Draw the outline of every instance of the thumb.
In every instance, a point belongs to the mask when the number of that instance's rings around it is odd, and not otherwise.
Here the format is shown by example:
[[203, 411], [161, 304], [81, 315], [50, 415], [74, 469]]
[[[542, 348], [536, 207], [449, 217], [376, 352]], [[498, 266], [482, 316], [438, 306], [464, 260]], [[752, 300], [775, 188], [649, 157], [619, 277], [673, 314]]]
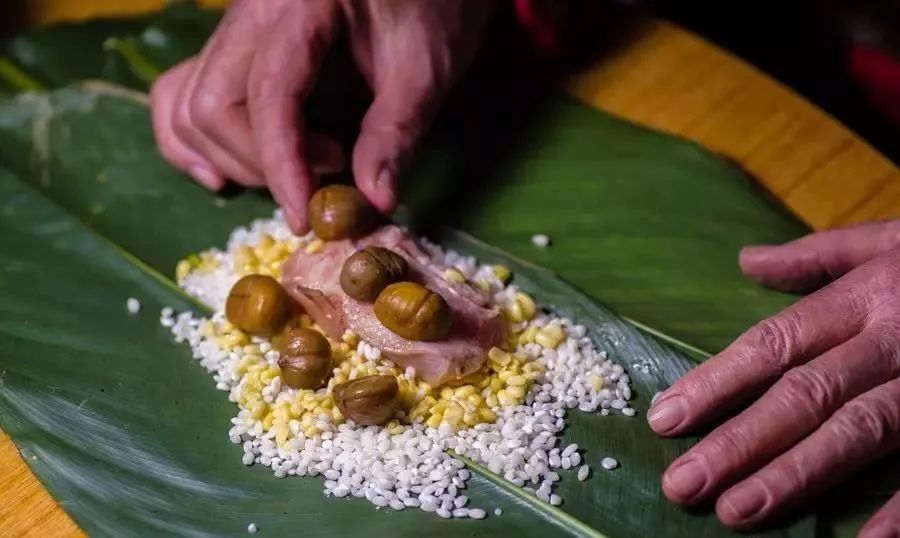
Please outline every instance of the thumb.
[[358, 187], [376, 208], [385, 213], [390, 213], [395, 209], [397, 202], [398, 177], [409, 161], [415, 148], [431, 119], [439, 101], [438, 92], [434, 84], [411, 84], [406, 81], [397, 81], [385, 85], [376, 95], [362, 122], [361, 131], [353, 152], [353, 172]]
[[900, 220], [871, 223], [810, 234], [794, 241], [778, 246], [761, 245], [744, 247], [739, 254], [739, 263], [743, 274], [757, 282], [780, 290], [799, 292], [811, 291], [830, 281], [839, 277], [881, 253], [900, 245]]

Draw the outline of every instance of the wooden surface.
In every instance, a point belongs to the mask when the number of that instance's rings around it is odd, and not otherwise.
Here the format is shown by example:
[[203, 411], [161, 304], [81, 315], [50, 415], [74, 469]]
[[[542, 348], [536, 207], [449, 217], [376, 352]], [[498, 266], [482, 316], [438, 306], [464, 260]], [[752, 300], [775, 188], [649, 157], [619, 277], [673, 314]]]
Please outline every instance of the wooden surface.
[[[737, 161], [805, 221], [818, 228], [900, 215], [900, 170], [835, 120], [745, 63], [688, 32], [665, 22], [656, 22], [620, 52], [572, 81], [569, 91], [587, 103], [631, 121], [694, 140]], [[0, 536], [79, 536], [84, 535], [34, 478], [8, 438], [0, 432]], [[39, 7], [37, 21], [43, 23], [83, 18], [103, 13], [120, 14], [159, 6], [161, 0], [92, 0], [86, 3], [61, 0], [33, 0]], [[216, 5], [222, 0], [206, 0], [203, 4]]]
[[570, 90], [584, 101], [626, 119], [693, 140], [736, 161], [804, 220], [817, 229], [876, 219], [900, 216], [900, 169], [834, 119], [754, 68], [696, 36], [669, 23], [655, 22], [631, 47], [574, 80]]

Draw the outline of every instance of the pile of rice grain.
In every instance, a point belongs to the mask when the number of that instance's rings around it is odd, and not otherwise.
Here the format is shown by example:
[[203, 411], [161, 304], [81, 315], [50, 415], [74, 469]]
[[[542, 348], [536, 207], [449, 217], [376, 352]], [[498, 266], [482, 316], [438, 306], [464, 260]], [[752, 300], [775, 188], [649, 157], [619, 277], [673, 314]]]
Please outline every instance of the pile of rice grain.
[[[261, 464], [270, 467], [276, 476], [323, 476], [325, 496], [365, 498], [375, 505], [399, 510], [413, 506], [446, 518], [485, 518], [485, 510], [469, 507], [465, 489], [470, 473], [457, 455], [471, 459], [554, 506], [563, 502], [553, 491], [560, 469], [577, 469], [578, 480], [586, 480], [590, 472], [577, 445], [559, 446], [567, 409], [633, 416], [629, 378], [624, 369], [595, 348], [582, 325], [548, 313], [522, 313], [522, 300], [531, 301], [514, 286], [504, 282], [502, 268], [480, 265], [473, 259], [429, 244], [429, 251], [452, 270], [448, 278], [464, 279], [489, 291], [496, 305], [506, 311], [518, 343], [514, 354], [492, 350], [493, 375], [509, 379], [514, 375], [502, 370], [510, 360], [529, 373], [529, 384], [520, 398], [502, 388], [503, 397], [473, 424], [432, 415], [403, 416], [411, 425], [396, 420], [383, 427], [358, 427], [345, 420], [330, 402], [329, 390], [299, 391], [281, 385], [276, 363], [279, 356], [266, 339], [242, 335], [224, 317], [224, 304], [231, 286], [245, 273], [258, 272], [278, 277], [281, 263], [296, 248], [315, 252], [322, 244], [312, 236], [293, 237], [278, 211], [272, 219], [261, 219], [233, 231], [225, 251], [212, 249], [181, 262], [176, 270], [180, 287], [215, 310], [210, 319], [163, 308], [160, 323], [169, 328], [177, 341], [188, 343], [202, 366], [212, 373], [217, 388], [227, 392], [240, 408], [229, 432], [230, 441], [243, 446], [245, 465]], [[395, 374], [414, 401], [421, 401], [431, 388], [415, 379], [412, 369], [402, 370], [381, 358], [379, 350], [346, 334], [343, 342], [333, 343], [348, 359], [340, 375], [351, 379], [372, 373]], [[498, 394], [487, 387], [481, 392], [493, 402]], [[302, 415], [291, 414], [301, 406]], [[442, 395], [456, 399], [452, 391]]]

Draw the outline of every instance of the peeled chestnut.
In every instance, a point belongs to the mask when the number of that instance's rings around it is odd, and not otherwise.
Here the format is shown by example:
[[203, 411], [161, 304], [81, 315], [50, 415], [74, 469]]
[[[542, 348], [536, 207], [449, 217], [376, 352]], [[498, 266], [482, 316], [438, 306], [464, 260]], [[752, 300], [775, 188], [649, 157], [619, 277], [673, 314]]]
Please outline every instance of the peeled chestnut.
[[402, 256], [388, 249], [375, 246], [370, 246], [356, 252], [345, 261], [340, 276], [340, 285], [344, 292], [349, 296], [359, 301], [368, 302], [374, 301], [382, 290], [389, 285], [403, 279], [408, 271], [408, 263]]
[[226, 303], [226, 316], [229, 321], [245, 332], [256, 335], [265, 335], [274, 333], [280, 330], [287, 321], [290, 314], [291, 302], [290, 298], [279, 282], [270, 276], [255, 274], [251, 274], [240, 279], [230, 290]]
[[452, 320], [451, 310], [443, 297], [420, 284], [412, 282], [398, 282], [387, 287], [380, 293], [373, 306], [374, 314], [384, 326], [396, 334], [409, 340], [424, 341], [436, 341], [446, 338], [450, 331]]
[[366, 426], [375, 425], [383, 425], [392, 418], [400, 403], [399, 392], [399, 385], [395, 377], [388, 375], [372, 375], [349, 381], [335, 386], [332, 390], [332, 397], [340, 412], [347, 418], [352, 420], [358, 424]]
[[350, 186], [337, 184], [322, 187], [311, 197], [308, 207], [308, 213], [310, 224], [317, 237], [326, 240], [335, 240], [356, 237], [369, 232], [376, 223], [377, 213], [375, 209], [358, 189]]
[[273, 338], [273, 345], [280, 355], [278, 363], [281, 373], [282, 382], [292, 388], [316, 390], [324, 386], [333, 371], [332, 352], [330, 344], [322, 334], [312, 329], [292, 328]]

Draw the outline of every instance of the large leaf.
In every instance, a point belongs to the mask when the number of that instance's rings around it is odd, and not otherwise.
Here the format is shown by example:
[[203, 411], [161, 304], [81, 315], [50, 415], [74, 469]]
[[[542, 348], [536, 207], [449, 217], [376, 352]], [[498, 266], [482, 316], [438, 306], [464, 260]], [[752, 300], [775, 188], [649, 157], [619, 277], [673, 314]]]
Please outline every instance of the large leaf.
[[[162, 306], [191, 307], [164, 279], [180, 256], [224, 241], [231, 227], [272, 210], [271, 200], [250, 192], [226, 200], [212, 197], [165, 166], [156, 153], [142, 96], [95, 83], [88, 87], [21, 96], [0, 104], [0, 158], [20, 176], [3, 175], [0, 189], [0, 246], [8, 276], [0, 285], [0, 328], [4, 343], [0, 366], [6, 372], [0, 396], [0, 424], [24, 450], [28, 463], [80, 525], [97, 534], [168, 532], [235, 534], [251, 520], [277, 535], [300, 529], [311, 534], [369, 535], [373, 533], [455, 535], [470, 533], [538, 535], [587, 534], [593, 529], [615, 536], [708, 536], [730, 534], [708, 514], [688, 514], [666, 503], [659, 490], [659, 473], [691, 440], [660, 441], [640, 419], [573, 415], [565, 438], [586, 447], [588, 460], [597, 470], [593, 479], [581, 484], [567, 475], [561, 490], [566, 501], [561, 510], [537, 503], [481, 470], [473, 486], [473, 503], [504, 508], [504, 515], [480, 523], [440, 520], [417, 511], [375, 512], [366, 502], [325, 500], [315, 479], [277, 480], [264, 470], [246, 469], [239, 463], [240, 449], [227, 443], [224, 434], [232, 407], [182, 349], [157, 325], [155, 311]], [[652, 394], [668, 385], [689, 366], [688, 360], [637, 330], [553, 275], [458, 233], [446, 240], [461, 250], [511, 265], [520, 281], [542, 301], [588, 324], [598, 344], [630, 368], [637, 394], [636, 407], [643, 416]], [[614, 121], [564, 100], [555, 99], [537, 130], [555, 133], [571, 144], [605, 145], [613, 140], [630, 142], [620, 172], [640, 181], [641, 169], [626, 165], [633, 160], [664, 162], [656, 170], [665, 181], [691, 182], [733, 172], [690, 146]], [[468, 229], [535, 260], [545, 255], [530, 248], [520, 209], [504, 204], [519, 185], [498, 185], [493, 196], [464, 218]], [[615, 164], [614, 156], [595, 151], [575, 151], [556, 144], [552, 150], [585, 175]], [[537, 137], [514, 161], [530, 154], [531, 166], [545, 171], [528, 177], [527, 185], [558, 182], [551, 159], [532, 159], [550, 142]], [[437, 139], [414, 184], [434, 184], [445, 175]], [[129, 295], [143, 299], [145, 314], [127, 317], [122, 304]], [[599, 471], [599, 458], [615, 455], [624, 465], [612, 474]], [[602, 200], [583, 198], [565, 209], [570, 212], [596, 207]], [[611, 266], [596, 263], [595, 289], [610, 275]], [[577, 268], [563, 267], [560, 273], [571, 280], [586, 278]], [[561, 235], [548, 252], [569, 255]], [[544, 215], [531, 215], [535, 231], [542, 229]], [[808, 523], [788, 532], [809, 535]], [[687, 168], [703, 178], [674, 172]]]
[[[462, 221], [459, 211], [481, 201], [498, 184], [516, 184], [516, 189], [502, 188], [494, 196], [504, 218], [503, 227], [490, 218], [466, 219], [465, 226], [493, 244], [510, 245], [510, 251], [557, 270], [566, 264], [568, 277], [581, 288], [603, 298], [621, 314], [710, 353], [719, 350], [750, 324], [790, 303], [793, 298], [755, 286], [740, 275], [736, 262], [738, 248], [747, 243], [782, 241], [805, 233], [807, 228], [771, 201], [738, 169], [689, 144], [672, 144], [671, 138], [636, 128], [623, 129], [622, 123], [607, 116], [585, 113], [575, 105], [546, 112], [528, 89], [541, 83], [538, 77], [512, 79], [496, 99], [478, 101], [477, 110], [448, 114], [438, 125], [420, 174], [432, 179], [407, 198], [418, 199], [422, 213]], [[135, 73], [160, 70], [197, 51], [218, 17], [180, 2], [149, 18], [126, 21], [103, 21], [46, 28], [14, 38], [5, 48], [11, 59], [39, 80], [58, 85], [93, 76], [146, 88], [148, 81], [135, 80]], [[313, 124], [322, 124], [348, 142], [347, 131], [360, 116], [358, 93], [346, 83], [347, 71], [338, 61], [327, 62], [324, 83], [307, 112]], [[538, 232], [553, 236], [555, 247], [544, 252], [532, 249], [527, 238]], [[58, 55], [78, 49], [79, 59]], [[587, 157], [598, 165], [587, 169], [581, 164]], [[115, 36], [115, 50], [101, 45]], [[336, 126], [332, 117], [337, 110], [343, 116]], [[512, 152], [517, 158], [498, 157]], [[459, 99], [469, 108], [471, 100]]]
[[[419, 195], [432, 201], [422, 213], [433, 214], [441, 208], [479, 208], [460, 215], [441, 215], [459, 220], [463, 227], [488, 242], [563, 274], [580, 288], [614, 306], [619, 313], [708, 352], [716, 352], [748, 326], [792, 302], [795, 298], [754, 286], [739, 273], [736, 253], [744, 244], [778, 242], [805, 232], [804, 227], [762, 197], [740, 171], [694, 146], [627, 125], [611, 117], [588, 112], [574, 103], [555, 103], [509, 143], [519, 123], [516, 110], [496, 107], [480, 118], [479, 129], [491, 131], [488, 136], [473, 136], [474, 129], [462, 122], [437, 133], [419, 172], [432, 178]], [[540, 249], [530, 245], [531, 235], [546, 233], [553, 241], [552, 248]], [[510, 153], [515, 157], [496, 161], [496, 156]]]
[[[167, 68], [199, 51], [221, 15], [216, 12], [199, 10], [189, 3], [179, 2], [160, 12], [144, 18], [134, 19], [97, 20], [79, 23], [68, 23], [37, 29], [12, 37], [0, 48], [0, 52], [9, 61], [46, 86], [54, 87], [89, 78], [99, 78], [140, 89], [148, 88], [154, 72]], [[0, 80], [4, 79], [4, 73], [0, 69]]]
[[[535, 80], [513, 79], [510, 93], [465, 113], [452, 112], [438, 126], [406, 194], [416, 215], [452, 221], [513, 253], [552, 268], [641, 325], [698, 358], [720, 348], [747, 325], [789, 303], [790, 297], [765, 291], [746, 283], [735, 268], [736, 251], [744, 243], [779, 241], [804, 233], [805, 228], [761, 195], [741, 173], [698, 148], [630, 126], [555, 98], [546, 103], [505, 98], [523, 93]], [[0, 114], [0, 159], [83, 222], [165, 274], [184, 253], [222, 242], [229, 228], [270, 210], [270, 200], [247, 193], [227, 200], [209, 198], [192, 185], [174, 182], [172, 172], [156, 158], [142, 108], [117, 102], [144, 99], [108, 86], [85, 92], [63, 92], [50, 99], [27, 97], [10, 103]], [[33, 87], [35, 81], [55, 87], [84, 77], [101, 77], [144, 90], [155, 73], [199, 49], [218, 15], [178, 5], [150, 18], [128, 21], [109, 21], [49, 28], [18, 37], [6, 45], [12, 72], [0, 65], [0, 92]], [[620, 433], [645, 450], [637, 457], [650, 459], [637, 482], [627, 473], [609, 475], [639, 489], [650, 483], [654, 504], [642, 505], [664, 529], [684, 525], [653, 489], [663, 463], [680, 448], [658, 449], [646, 429], [626, 420]], [[361, 109], [345, 106], [356, 90], [341, 83], [319, 90], [310, 113], [314, 122], [330, 122], [336, 105], [351, 121], [337, 127], [348, 141], [346, 128]], [[608, 511], [593, 512], [583, 504], [595, 499], [590, 492], [568, 493], [567, 507], [589, 515], [583, 519], [611, 532], [636, 521]], [[576, 417], [569, 435], [596, 450], [598, 440], [582, 441], [596, 431]], [[543, 275], [531, 282], [548, 302], [561, 293]], [[882, 495], [891, 489], [882, 473], [863, 483], [866, 491]], [[545, 251], [532, 248], [528, 240], [534, 232], [550, 233], [554, 246]], [[647, 358], [616, 349], [626, 364]], [[477, 244], [465, 243], [461, 246], [490, 258]], [[842, 504], [843, 512], [859, 520], [856, 509]], [[326, 65], [340, 79], [347, 74]], [[613, 430], [610, 422], [600, 421], [600, 428]], [[113, 92], [119, 99], [97, 98]]]
[[[3, 337], [2, 380], [0, 387], [0, 423], [21, 448], [24, 458], [75, 520], [91, 534], [107, 536], [170, 534], [205, 536], [239, 534], [253, 521], [272, 536], [295, 535], [300, 528], [305, 536], [378, 536], [390, 533], [405, 535], [427, 523], [430, 535], [456, 536], [471, 529], [472, 522], [442, 521], [415, 509], [400, 513], [376, 512], [366, 501], [326, 501], [319, 480], [277, 480], [266, 470], [244, 468], [239, 461], [240, 449], [226, 442], [223, 434], [234, 407], [212, 385], [209, 378], [158, 324], [156, 312], [167, 304], [184, 310], [195, 306], [153, 272], [6, 171], [0, 177], [0, 244], [2, 248], [4, 277], [0, 283], [0, 333]], [[473, 500], [487, 506], [502, 506], [509, 517], [488, 519], [480, 530], [499, 535], [506, 526], [523, 535], [540, 536], [567, 531], [574, 535], [587, 535], [565, 517], [539, 509], [478, 476], [469, 489]], [[125, 297], [139, 296], [146, 310], [143, 316], [128, 316], [122, 308]]]

